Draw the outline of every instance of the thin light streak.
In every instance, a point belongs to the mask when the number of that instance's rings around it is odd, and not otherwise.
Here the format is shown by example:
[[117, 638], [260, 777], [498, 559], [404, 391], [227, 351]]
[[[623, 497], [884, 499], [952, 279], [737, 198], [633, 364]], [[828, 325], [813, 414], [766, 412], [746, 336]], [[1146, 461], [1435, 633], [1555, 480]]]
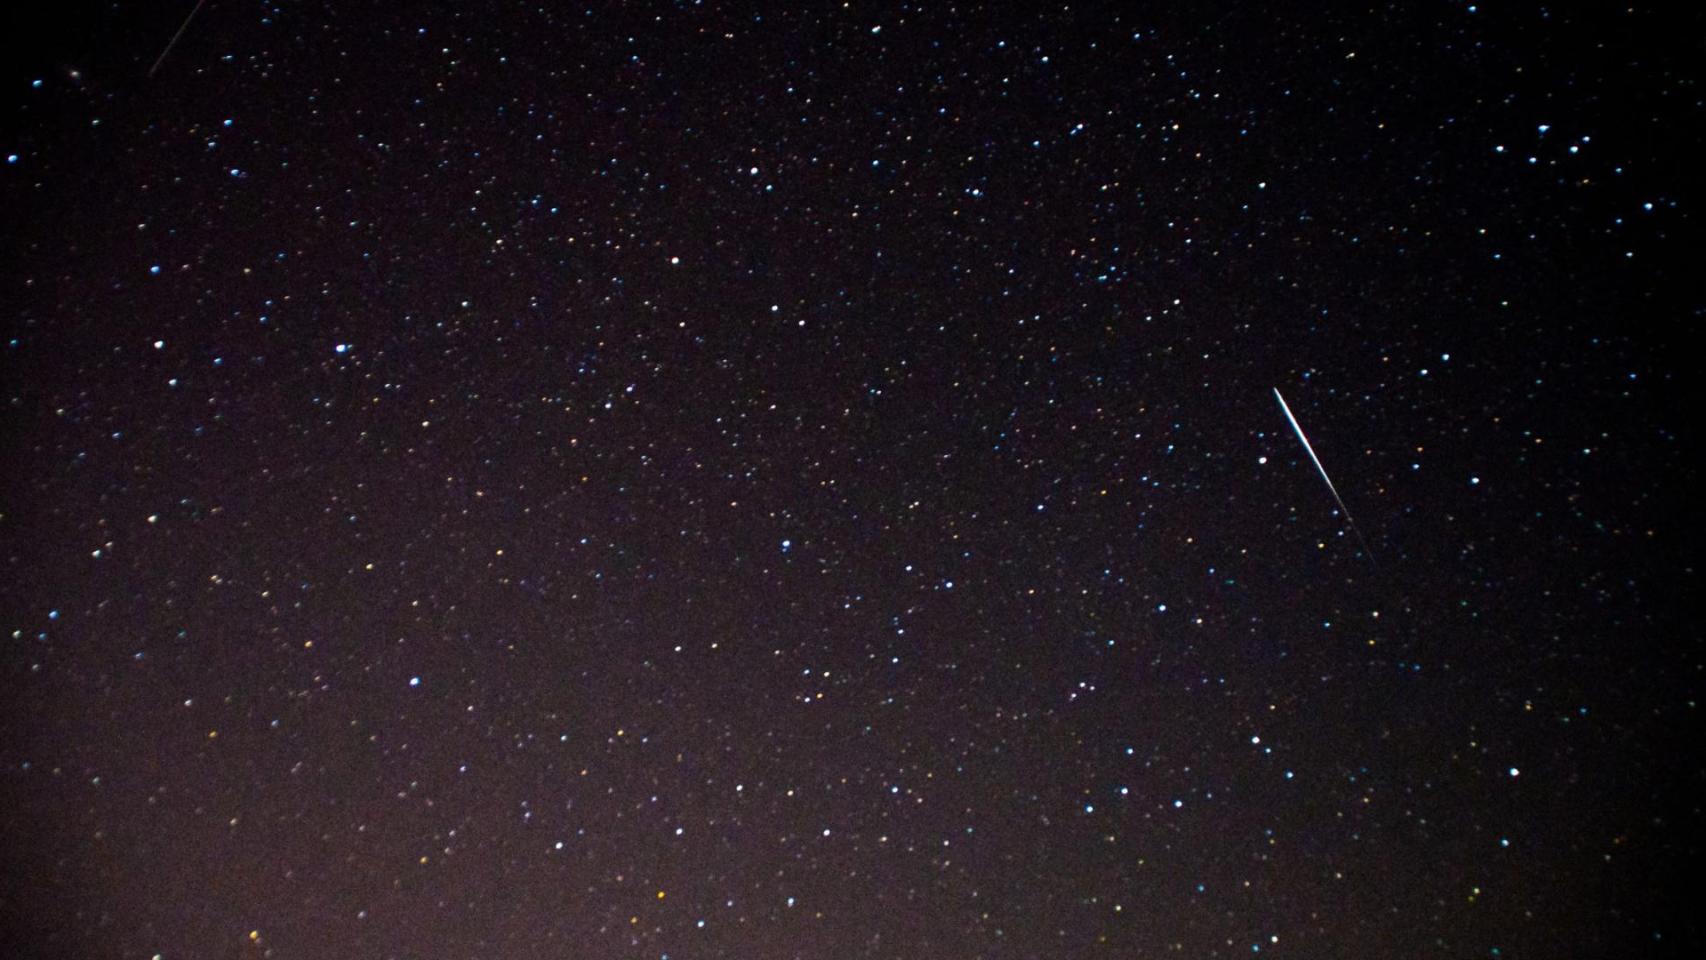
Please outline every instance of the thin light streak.
[[1283, 412], [1327, 486], [1335, 501], [1364, 550], [1372, 560], [1374, 556], [1355, 521], [1325, 469], [1298, 421], [1276, 387], [1273, 392]]
[[147, 75], [151, 80], [167, 56], [184, 33], [190, 23], [206, 2], [206, 0], [199, 0], [149, 70]]

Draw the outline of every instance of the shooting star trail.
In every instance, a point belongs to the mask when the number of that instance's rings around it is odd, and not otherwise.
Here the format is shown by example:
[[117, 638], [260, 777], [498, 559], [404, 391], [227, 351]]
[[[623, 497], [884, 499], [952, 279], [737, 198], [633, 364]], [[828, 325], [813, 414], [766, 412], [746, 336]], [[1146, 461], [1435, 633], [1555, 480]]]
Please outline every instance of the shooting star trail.
[[1283, 412], [1327, 486], [1334, 499], [1365, 552], [1372, 561], [1375, 557], [1339, 494], [1299, 423], [1278, 389], [1274, 388], [1273, 392]]
[[206, 0], [199, 0], [190, 12], [149, 70], [147, 76], [151, 80], [167, 56], [187, 29], [190, 23], [205, 4]]

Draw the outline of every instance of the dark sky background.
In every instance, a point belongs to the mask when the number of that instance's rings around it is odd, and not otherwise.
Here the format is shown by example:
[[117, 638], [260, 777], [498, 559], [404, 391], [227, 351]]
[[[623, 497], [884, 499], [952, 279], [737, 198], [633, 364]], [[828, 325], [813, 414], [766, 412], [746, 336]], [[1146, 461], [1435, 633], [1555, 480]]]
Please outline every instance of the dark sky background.
[[[761, 14], [706, 4], [209, 2], [150, 76], [191, 3], [56, 4], [46, 24], [8, 13], [0, 198], [5, 214], [0, 372], [0, 946], [8, 958], [510, 958], [1627, 957], [1693, 954], [1702, 923], [1674, 877], [1702, 855], [1697, 400], [1703, 16], [1627, 6], [1418, 4], [1270, 13], [1195, 5], [778, 5]], [[1344, 516], [1274, 398], [1283, 392], [1356, 522]]]

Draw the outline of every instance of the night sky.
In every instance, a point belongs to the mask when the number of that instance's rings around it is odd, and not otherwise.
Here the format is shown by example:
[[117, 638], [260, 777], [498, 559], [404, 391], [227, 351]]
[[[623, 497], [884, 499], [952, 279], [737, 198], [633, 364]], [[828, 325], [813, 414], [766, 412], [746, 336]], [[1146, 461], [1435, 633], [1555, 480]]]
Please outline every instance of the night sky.
[[[193, 3], [58, 4], [46, 25], [9, 16], [0, 123], [0, 339], [0, 954], [8, 957], [779, 960], [803, 958], [1691, 956], [1703, 921], [1674, 878], [1704, 853], [1696, 415], [1705, 258], [1699, 216], [1705, 16], [1626, 6], [1419, 4], [1377, 9], [1041, 6], [627, 4], [206, 2], [161, 59]], [[1275, 398], [1295, 413], [1344, 509]]]

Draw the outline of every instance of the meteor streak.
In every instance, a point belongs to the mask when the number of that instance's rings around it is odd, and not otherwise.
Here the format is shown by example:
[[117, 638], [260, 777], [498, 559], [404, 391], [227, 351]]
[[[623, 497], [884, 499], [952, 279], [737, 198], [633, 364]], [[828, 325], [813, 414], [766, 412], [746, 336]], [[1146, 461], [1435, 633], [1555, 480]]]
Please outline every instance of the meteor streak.
[[1309, 441], [1302, 428], [1277, 388], [1274, 388], [1274, 394], [1283, 412], [1327, 486], [1335, 501], [1364, 550], [1372, 560], [1374, 556], [1367, 544], [1344, 502], [1340, 496]]
[[168, 55], [187, 29], [190, 23], [205, 4], [206, 0], [199, 0], [183, 22], [178, 30], [172, 37], [148, 72], [147, 77], [151, 80]]

